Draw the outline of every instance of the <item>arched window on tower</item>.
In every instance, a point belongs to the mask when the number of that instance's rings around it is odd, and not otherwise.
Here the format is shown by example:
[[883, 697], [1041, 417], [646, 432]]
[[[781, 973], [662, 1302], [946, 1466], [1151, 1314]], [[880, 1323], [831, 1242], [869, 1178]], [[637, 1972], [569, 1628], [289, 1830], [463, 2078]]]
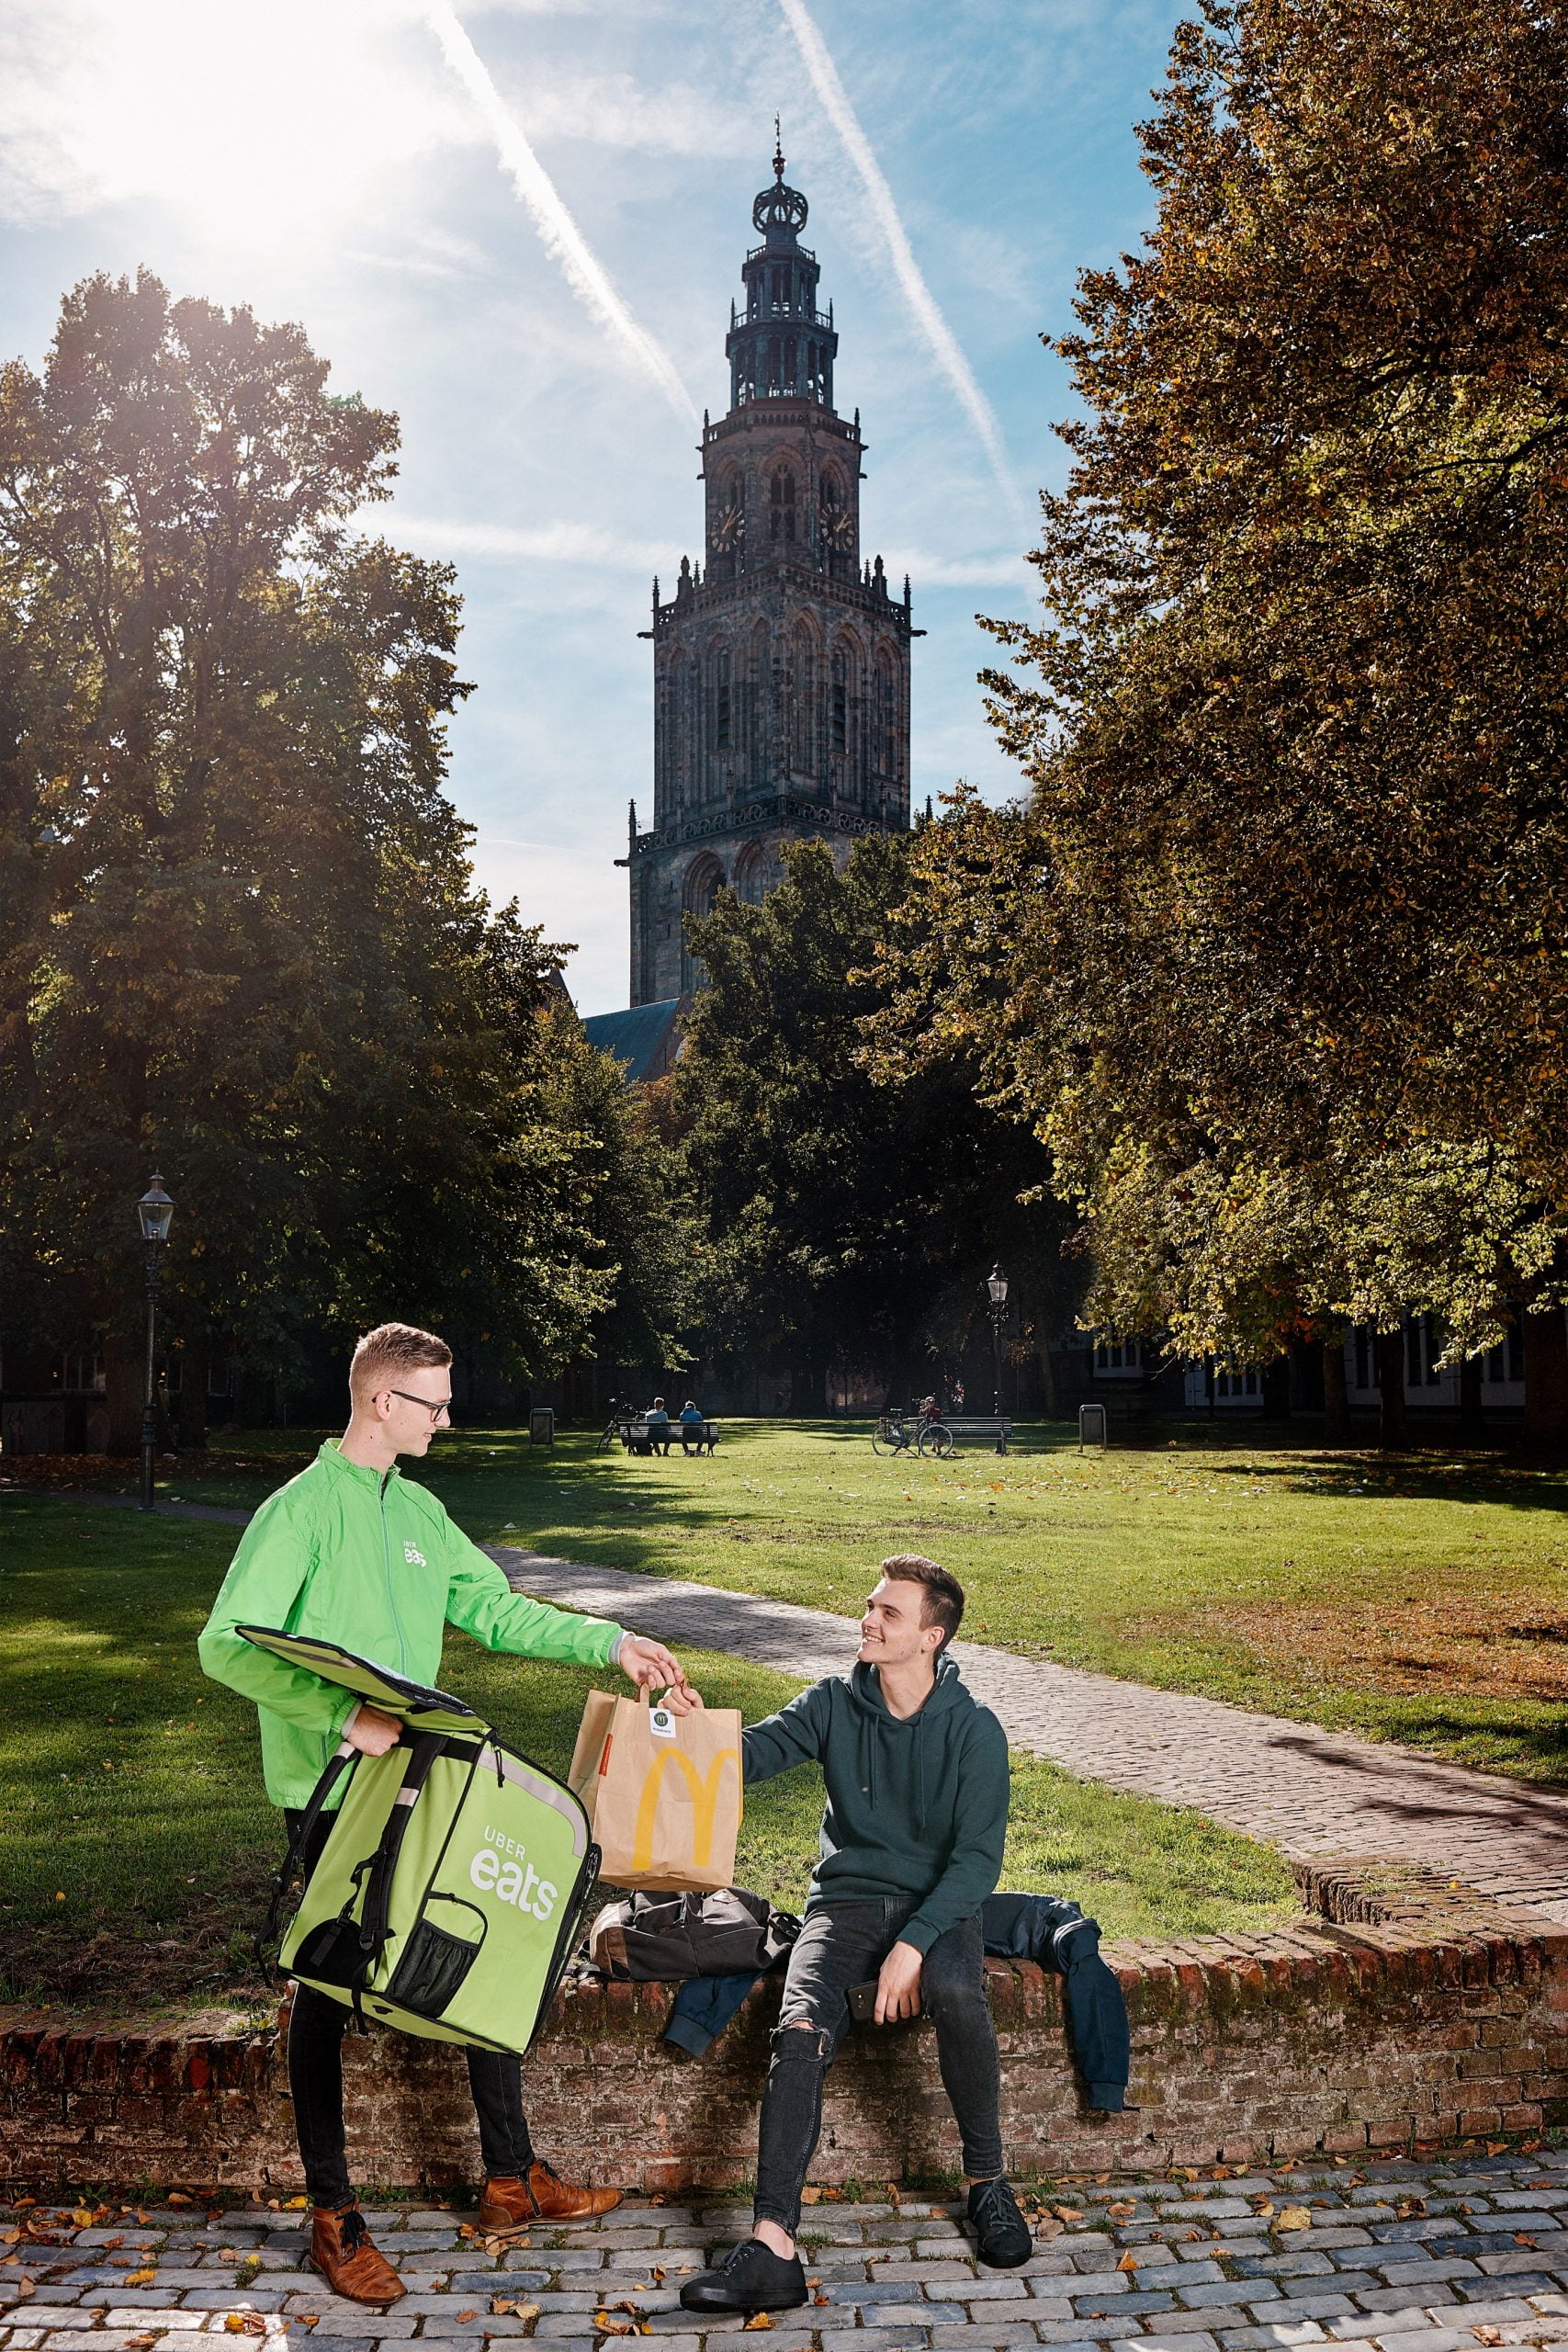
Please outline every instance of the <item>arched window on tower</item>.
[[793, 470], [787, 467], [780, 467], [773, 474], [770, 488], [770, 537], [774, 543], [794, 543], [796, 536], [795, 513], [795, 481]]
[[766, 868], [764, 855], [759, 843], [752, 842], [744, 847], [737, 859], [734, 871], [733, 888], [738, 898], [749, 904], [761, 904], [766, 887]]
[[895, 772], [895, 738], [897, 702], [897, 683], [891, 658], [884, 648], [877, 655], [873, 673], [873, 734], [872, 753], [874, 775], [880, 779], [891, 779]]
[[803, 624], [796, 628], [792, 640], [791, 766], [795, 773], [809, 778], [814, 786], [820, 782], [819, 723], [817, 707], [818, 690], [817, 645], [809, 628]]
[[831, 659], [829, 712], [829, 741], [831, 749], [837, 753], [846, 753], [849, 749], [850, 715], [850, 665], [842, 644], [835, 647]]
[[763, 791], [771, 781], [773, 763], [770, 760], [771, 688], [770, 638], [766, 623], [759, 623], [753, 633], [749, 652], [745, 686], [748, 778], [751, 791]]
[[844, 483], [836, 467], [827, 467], [821, 478], [819, 527], [822, 566], [831, 578], [846, 579], [853, 576], [853, 523], [845, 494]]
[[732, 747], [732, 698], [731, 659], [728, 646], [721, 644], [714, 653], [712, 662], [713, 694], [712, 720], [712, 741], [715, 752], [728, 752]]
[[[726, 881], [721, 865], [712, 854], [705, 854], [695, 860], [685, 877], [682, 898], [683, 914], [700, 922], [711, 914]], [[694, 955], [682, 923], [682, 994], [687, 994], [704, 983], [704, 973], [699, 958]]]

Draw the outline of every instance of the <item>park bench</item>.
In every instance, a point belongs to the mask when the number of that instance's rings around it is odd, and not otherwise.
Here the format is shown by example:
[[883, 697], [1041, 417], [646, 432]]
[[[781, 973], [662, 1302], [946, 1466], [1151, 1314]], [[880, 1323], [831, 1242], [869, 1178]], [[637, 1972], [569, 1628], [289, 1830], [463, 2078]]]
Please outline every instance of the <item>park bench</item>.
[[[673, 1419], [666, 1425], [671, 1447], [679, 1444], [682, 1451], [713, 1453], [716, 1444], [719, 1425], [712, 1419], [684, 1425]], [[654, 1452], [649, 1421], [644, 1418], [627, 1418], [618, 1424], [622, 1442], [627, 1453], [647, 1456]], [[660, 1423], [661, 1434], [666, 1426]]]
[[1012, 1418], [1005, 1416], [956, 1415], [946, 1414], [941, 1417], [942, 1423], [951, 1433], [956, 1444], [989, 1442], [998, 1453], [1004, 1453], [1008, 1451], [1012, 1430]]

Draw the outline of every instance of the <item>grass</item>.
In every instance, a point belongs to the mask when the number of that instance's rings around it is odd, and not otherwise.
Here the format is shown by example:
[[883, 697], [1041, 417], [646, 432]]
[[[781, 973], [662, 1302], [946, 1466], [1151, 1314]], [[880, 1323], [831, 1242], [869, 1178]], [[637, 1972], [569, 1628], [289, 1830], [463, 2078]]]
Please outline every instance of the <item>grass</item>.
[[[0, 1501], [0, 1992], [84, 2010], [258, 2002], [265, 1997], [248, 1945], [280, 1846], [277, 1817], [262, 1794], [255, 1710], [201, 1676], [194, 1644], [236, 1540], [233, 1529], [10, 1497]], [[1078, 1781], [1047, 1765], [1019, 1760], [1005, 1883], [1072, 1894], [1112, 1933], [1190, 1934], [1265, 1925], [1290, 1906], [1290, 1876], [1277, 1856], [1193, 1815]], [[509, 1740], [559, 1773], [569, 1759], [591, 1671], [491, 1657], [454, 1634], [442, 1678], [496, 1721]], [[737, 1877], [787, 1905], [802, 1903], [820, 1810], [820, 1778], [808, 1769], [758, 1788], [747, 1804]], [[783, 1676], [699, 1652], [692, 1662], [710, 1702], [740, 1706], [750, 1720], [771, 1710], [799, 1686]]]
[[[423, 1474], [469, 1532], [590, 1561], [790, 1599], [844, 1612], [857, 1611], [879, 1557], [894, 1550], [926, 1550], [958, 1573], [971, 1596], [965, 1634], [1032, 1655], [1416, 1746], [1471, 1764], [1538, 1779], [1568, 1781], [1568, 1478], [1483, 1456], [1338, 1454], [1279, 1447], [1258, 1430], [1151, 1436], [1080, 1458], [1070, 1431], [1035, 1429], [1008, 1459], [976, 1449], [947, 1464], [874, 1457], [864, 1424], [776, 1422], [728, 1426], [715, 1458], [600, 1456], [582, 1434], [536, 1451], [516, 1431], [459, 1431], [440, 1439]], [[251, 1502], [307, 1457], [298, 1435], [245, 1438], [243, 1456], [182, 1461], [177, 1491]]]

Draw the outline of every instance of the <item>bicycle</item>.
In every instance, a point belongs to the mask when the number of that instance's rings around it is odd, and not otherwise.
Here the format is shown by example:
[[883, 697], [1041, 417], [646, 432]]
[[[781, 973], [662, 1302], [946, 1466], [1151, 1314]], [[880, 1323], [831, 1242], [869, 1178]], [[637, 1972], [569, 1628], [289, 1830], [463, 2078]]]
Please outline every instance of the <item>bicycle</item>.
[[921, 1415], [898, 1412], [879, 1416], [872, 1433], [873, 1451], [879, 1456], [896, 1455], [913, 1449], [921, 1457], [944, 1458], [955, 1449], [952, 1431], [939, 1419], [930, 1419]]
[[615, 1443], [622, 1435], [631, 1409], [612, 1398], [610, 1402], [611, 1417], [598, 1442], [597, 1451], [602, 1453], [612, 1452]]

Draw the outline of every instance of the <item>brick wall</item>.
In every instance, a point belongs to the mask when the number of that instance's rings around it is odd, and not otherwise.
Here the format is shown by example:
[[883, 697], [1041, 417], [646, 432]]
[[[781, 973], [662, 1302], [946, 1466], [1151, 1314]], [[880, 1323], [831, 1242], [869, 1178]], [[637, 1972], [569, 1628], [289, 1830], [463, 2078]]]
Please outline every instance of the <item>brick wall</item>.
[[[1127, 1997], [1133, 2030], [1133, 2111], [1101, 2119], [1080, 2111], [1057, 1981], [1029, 1963], [987, 1963], [1002, 2057], [1009, 2165], [1018, 2174], [1404, 2147], [1409, 2142], [1527, 2131], [1568, 2118], [1568, 1931], [1404, 1869], [1365, 1865], [1303, 1872], [1303, 1916], [1275, 1934], [1107, 1945]], [[0, 2032], [0, 2180], [32, 2185], [299, 2188], [285, 2077], [276, 2033], [74, 2032], [18, 2016]], [[661, 2040], [670, 1987], [581, 1985], [563, 1991], [526, 2068], [526, 2101], [537, 2144], [565, 2174], [650, 2188], [743, 2182], [753, 2170], [757, 2104], [779, 1992], [776, 1980], [759, 1990], [706, 2059], [691, 2060]], [[351, 2157], [361, 2183], [446, 2189], [475, 2180], [479, 2162], [460, 2052], [389, 2033], [347, 2040]], [[830, 2081], [816, 2180], [919, 2178], [957, 2170], [956, 2137], [938, 2077], [930, 2027], [853, 2031]]]

